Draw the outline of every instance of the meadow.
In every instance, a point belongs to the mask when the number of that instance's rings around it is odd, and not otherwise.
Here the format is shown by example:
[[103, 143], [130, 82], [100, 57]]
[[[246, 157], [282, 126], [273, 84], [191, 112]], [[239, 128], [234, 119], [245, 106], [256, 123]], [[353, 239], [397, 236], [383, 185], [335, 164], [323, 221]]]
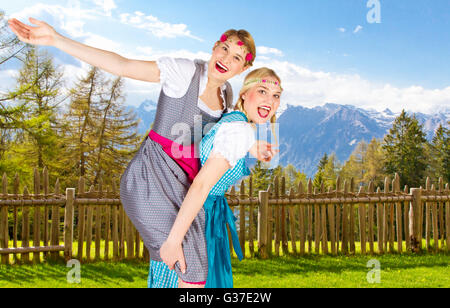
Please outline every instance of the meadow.
[[[262, 260], [258, 258], [248, 258], [240, 261], [235, 258], [232, 259], [234, 282], [236, 288], [432, 288], [450, 288], [450, 253], [433, 254], [429, 253], [415, 254], [409, 253], [376, 255], [362, 255], [358, 253], [354, 255], [339, 255], [335, 256], [319, 254], [310, 254], [303, 256], [288, 255]], [[0, 288], [147, 288], [148, 262], [136, 260], [130, 261], [98, 261], [80, 264], [81, 283], [69, 283], [66, 276], [72, 268], [67, 266], [63, 260], [47, 261], [38, 264], [6, 265], [0, 265]], [[378, 276], [373, 274], [375, 268], [367, 263], [372, 260], [379, 264], [379, 284], [372, 280]]]

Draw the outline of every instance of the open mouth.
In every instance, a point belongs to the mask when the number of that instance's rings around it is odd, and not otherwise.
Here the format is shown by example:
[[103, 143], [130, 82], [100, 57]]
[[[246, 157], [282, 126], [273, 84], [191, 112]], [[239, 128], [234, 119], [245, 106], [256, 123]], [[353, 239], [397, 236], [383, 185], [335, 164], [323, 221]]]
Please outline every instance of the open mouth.
[[268, 117], [270, 113], [271, 109], [270, 107], [266, 106], [262, 106], [258, 107], [258, 113], [260, 117], [264, 119]]
[[216, 70], [217, 70], [221, 73], [225, 73], [229, 71], [229, 69], [219, 61], [217, 61], [216, 64]]

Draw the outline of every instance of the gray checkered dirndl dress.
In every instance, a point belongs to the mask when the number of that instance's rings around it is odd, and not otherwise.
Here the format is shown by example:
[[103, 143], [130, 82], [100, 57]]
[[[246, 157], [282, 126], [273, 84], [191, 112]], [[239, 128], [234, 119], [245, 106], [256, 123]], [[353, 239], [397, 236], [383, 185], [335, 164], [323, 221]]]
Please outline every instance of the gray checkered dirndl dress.
[[[167, 238], [177, 216], [180, 207], [192, 182], [192, 178], [178, 162], [165, 151], [164, 147], [149, 136], [147, 136], [141, 145], [138, 151], [129, 164], [120, 179], [120, 198], [126, 213], [143, 239], [145, 246], [149, 251], [151, 260], [161, 261], [159, 249]], [[199, 86], [202, 63], [195, 61], [196, 70], [186, 94], [180, 98], [173, 98], [166, 95], [161, 91], [157, 107], [156, 115], [152, 131], [158, 136], [185, 146], [190, 146], [196, 148], [198, 166], [200, 166], [198, 151], [198, 144], [206, 133], [203, 128], [209, 123], [216, 124], [220, 118], [213, 117], [200, 109], [197, 105], [199, 94]], [[188, 282], [202, 282], [206, 281], [208, 270], [208, 265], [205, 234], [205, 215], [203, 207], [189, 229], [183, 242], [183, 246], [187, 267], [186, 273], [182, 274], [177, 262], [175, 270], [182, 280]], [[180, 129], [186, 131], [187, 127], [191, 130], [189, 134], [183, 133], [180, 142]], [[198, 135], [199, 126], [202, 128], [203, 134]], [[194, 130], [198, 131], [194, 139]], [[224, 112], [232, 106], [227, 106]], [[214, 125], [208, 125], [209, 129]]]

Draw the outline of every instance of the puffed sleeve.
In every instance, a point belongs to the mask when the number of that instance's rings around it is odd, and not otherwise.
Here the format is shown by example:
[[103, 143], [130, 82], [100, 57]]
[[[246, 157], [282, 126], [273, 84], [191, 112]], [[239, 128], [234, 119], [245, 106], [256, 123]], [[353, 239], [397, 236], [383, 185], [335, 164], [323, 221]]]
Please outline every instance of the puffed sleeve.
[[170, 97], [177, 98], [183, 97], [186, 93], [195, 72], [195, 65], [194, 61], [188, 59], [165, 57], [160, 57], [156, 62], [160, 71], [160, 83], [165, 94]]
[[221, 125], [216, 133], [213, 145], [213, 149], [211, 153], [219, 153], [227, 160], [232, 168], [234, 167], [239, 160], [245, 157], [250, 149], [256, 141], [254, 131], [250, 123], [244, 122], [231, 122], [229, 123], [224, 123]]

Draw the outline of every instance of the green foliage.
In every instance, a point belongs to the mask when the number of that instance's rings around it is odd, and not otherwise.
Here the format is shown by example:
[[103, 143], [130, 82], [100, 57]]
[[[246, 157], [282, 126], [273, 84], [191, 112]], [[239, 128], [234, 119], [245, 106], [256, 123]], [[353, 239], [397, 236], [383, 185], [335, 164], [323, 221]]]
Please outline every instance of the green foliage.
[[66, 175], [66, 181], [73, 186], [81, 175], [87, 179], [88, 185], [98, 184], [100, 178], [109, 179], [120, 175], [136, 151], [143, 137], [136, 133], [138, 122], [134, 113], [124, 111], [123, 79], [119, 78], [112, 80], [107, 80], [103, 72], [93, 66], [83, 79], [82, 77], [71, 91], [69, 110], [61, 119], [64, 128], [62, 132], [64, 143], [69, 145], [64, 151], [63, 160], [66, 166], [63, 171]]
[[430, 163], [428, 167], [428, 175], [433, 178], [437, 178], [442, 177], [446, 183], [450, 182], [450, 129], [443, 127], [441, 124], [436, 131], [432, 141], [428, 146], [427, 149], [430, 160]]
[[17, 172], [20, 179], [20, 192], [24, 186], [32, 187], [34, 167], [41, 171], [44, 167], [48, 168], [51, 187], [59, 178], [61, 187], [76, 187], [79, 176], [85, 176], [88, 185], [97, 184], [102, 176], [106, 181], [121, 174], [137, 149], [143, 138], [137, 132], [138, 121], [134, 112], [125, 112], [123, 90], [123, 79], [107, 80], [102, 72], [93, 67], [70, 92], [70, 104], [67, 112], [63, 113], [58, 106], [66, 100], [62, 95], [63, 74], [53, 63], [52, 57], [34, 47], [28, 47], [15, 87], [0, 99], [0, 174], [7, 173], [9, 184]]
[[408, 185], [411, 187], [419, 187], [423, 182], [425, 176], [425, 172], [427, 168], [427, 158], [425, 149], [427, 142], [423, 128], [415, 117], [409, 117], [403, 109], [400, 116], [395, 119], [393, 126], [385, 137], [383, 143], [382, 147], [385, 153], [384, 168], [386, 174], [391, 174], [398, 173], [400, 177], [401, 186]]
[[47, 54], [39, 51], [33, 47], [29, 47], [25, 55], [23, 65], [19, 71], [16, 86], [6, 96], [9, 100], [5, 101], [8, 107], [3, 109], [2, 116], [5, 130], [2, 130], [2, 150], [0, 158], [0, 172], [7, 172], [11, 183], [16, 171], [22, 180], [29, 183], [29, 177], [32, 173], [33, 168], [37, 167], [41, 169], [46, 165], [51, 171], [56, 171], [59, 162], [58, 158], [60, 143], [56, 129], [58, 124], [56, 119], [61, 98], [62, 74], [58, 68], [54, 66], [52, 58]]
[[285, 177], [286, 192], [287, 194], [291, 188], [297, 191], [299, 183], [306, 183], [306, 175], [302, 172], [297, 170], [293, 165], [289, 165], [283, 169], [282, 165], [272, 169], [264, 168], [264, 164], [259, 161], [258, 160], [252, 170], [253, 181], [253, 185], [254, 196], [258, 196], [258, 192], [263, 190], [267, 190], [270, 184], [274, 182], [276, 175], [281, 179], [281, 177]]

